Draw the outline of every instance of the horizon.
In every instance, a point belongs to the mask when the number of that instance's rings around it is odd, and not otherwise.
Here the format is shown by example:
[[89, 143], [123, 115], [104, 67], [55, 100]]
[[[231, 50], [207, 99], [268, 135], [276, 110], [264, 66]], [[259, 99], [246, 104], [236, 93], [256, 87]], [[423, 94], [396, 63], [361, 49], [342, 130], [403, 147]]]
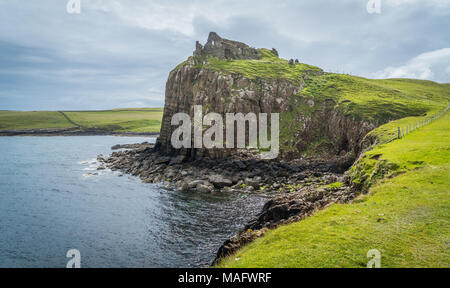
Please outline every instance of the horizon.
[[450, 83], [450, 37], [444, 28], [450, 26], [450, 0], [434, 0], [423, 3], [417, 0], [381, 0], [380, 13], [369, 13], [366, 8], [367, 1], [302, 1], [287, 1], [274, 5], [268, 1], [229, 2], [213, 1], [208, 3], [179, 1], [170, 2], [152, 1], [141, 3], [113, 0], [81, 1], [80, 15], [66, 12], [66, 1], [48, 0], [24, 4], [9, 0], [3, 0], [0, 4], [0, 87], [1, 110], [16, 111], [93, 111], [117, 109], [125, 107], [164, 107], [165, 85], [169, 72], [193, 53], [196, 39], [204, 43], [210, 31], [215, 31], [223, 38], [239, 41], [257, 48], [276, 48], [284, 59], [298, 58], [300, 62], [316, 66], [330, 73], [348, 74], [371, 79], [386, 79], [395, 78], [428, 80], [443, 84]]

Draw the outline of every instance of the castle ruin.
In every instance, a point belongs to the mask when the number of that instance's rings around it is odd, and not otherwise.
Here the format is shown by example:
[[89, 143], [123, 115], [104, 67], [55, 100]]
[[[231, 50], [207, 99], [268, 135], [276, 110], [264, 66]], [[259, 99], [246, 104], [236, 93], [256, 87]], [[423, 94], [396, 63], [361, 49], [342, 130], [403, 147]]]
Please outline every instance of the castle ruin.
[[215, 32], [210, 32], [207, 43], [204, 46], [199, 43], [199, 41], [196, 42], [196, 49], [194, 52], [194, 56], [200, 57], [203, 56], [214, 56], [220, 59], [234, 60], [235, 59], [259, 59], [260, 57], [257, 49], [251, 47], [243, 43], [222, 38]]

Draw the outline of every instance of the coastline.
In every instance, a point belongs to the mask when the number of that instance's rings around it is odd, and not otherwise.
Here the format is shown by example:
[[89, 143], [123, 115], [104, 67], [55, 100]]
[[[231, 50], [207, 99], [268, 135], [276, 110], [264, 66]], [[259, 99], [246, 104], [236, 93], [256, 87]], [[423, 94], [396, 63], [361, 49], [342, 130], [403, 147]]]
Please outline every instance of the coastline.
[[41, 137], [64, 136], [110, 136], [133, 137], [157, 137], [161, 134], [158, 132], [143, 133], [137, 132], [117, 132], [105, 130], [97, 129], [85, 129], [81, 130], [77, 128], [65, 128], [61, 129], [43, 129], [21, 130], [0, 130], [0, 137], [23, 136], [32, 136]]
[[358, 190], [350, 186], [349, 179], [344, 174], [354, 162], [354, 157], [333, 157], [329, 159], [321, 158], [285, 161], [279, 160], [267, 160], [257, 159], [254, 154], [241, 151], [228, 158], [222, 159], [200, 158], [194, 159], [180, 155], [171, 157], [158, 150], [154, 144], [115, 145], [112, 149], [116, 150], [124, 148], [128, 150], [114, 152], [106, 157], [99, 155], [97, 159], [101, 164], [100, 169], [109, 169], [138, 177], [145, 183], [158, 183], [170, 189], [185, 192], [192, 192], [204, 194], [217, 193], [233, 193], [248, 194], [259, 193], [269, 196], [265, 206], [246, 223], [242, 223], [242, 227], [233, 237], [226, 239], [218, 249], [215, 259], [211, 259], [213, 267], [222, 259], [234, 253], [242, 247], [262, 236], [268, 231], [281, 225], [300, 221], [333, 203], [347, 203], [351, 201], [359, 194]]

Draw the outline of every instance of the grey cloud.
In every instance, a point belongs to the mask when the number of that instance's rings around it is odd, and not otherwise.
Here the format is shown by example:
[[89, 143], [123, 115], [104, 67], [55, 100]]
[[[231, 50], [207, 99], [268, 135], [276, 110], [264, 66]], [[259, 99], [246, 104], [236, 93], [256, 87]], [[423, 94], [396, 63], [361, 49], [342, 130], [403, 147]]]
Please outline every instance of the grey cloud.
[[[365, 11], [366, 1], [343, 0], [339, 1], [316, 0], [306, 1], [226, 1], [222, 0], [204, 1], [162, 1], [82, 0], [82, 14], [72, 16], [65, 11], [65, 0], [22, 1], [4, 0], [0, 2], [0, 109], [101, 109], [123, 107], [132, 105], [163, 106], [165, 81], [171, 69], [192, 54], [195, 40], [205, 41], [209, 31], [216, 31], [222, 36], [248, 43], [256, 47], [277, 48], [283, 58], [298, 58], [303, 62], [318, 66], [328, 71], [349, 73], [369, 77], [377, 77], [395, 75], [392, 71], [414, 71], [413, 75], [422, 75], [441, 82], [449, 82], [449, 67], [444, 65], [419, 65], [413, 60], [424, 54], [450, 47], [450, 35], [446, 31], [450, 24], [450, 1], [382, 0], [382, 15], [370, 15]], [[421, 74], [417, 69], [430, 69], [430, 73]], [[411, 60], [415, 67], [411, 70]], [[444, 63], [449, 61], [432, 60]]]

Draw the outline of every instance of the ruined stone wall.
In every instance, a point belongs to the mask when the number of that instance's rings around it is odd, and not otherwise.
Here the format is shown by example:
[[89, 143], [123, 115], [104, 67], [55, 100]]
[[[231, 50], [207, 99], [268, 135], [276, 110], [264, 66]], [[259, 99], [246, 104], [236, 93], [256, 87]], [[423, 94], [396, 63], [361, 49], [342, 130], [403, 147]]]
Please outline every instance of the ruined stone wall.
[[205, 55], [214, 56], [220, 59], [258, 59], [259, 57], [258, 50], [247, 45], [243, 43], [222, 38], [214, 32], [210, 32], [207, 43], [203, 47], [197, 40], [194, 56], [200, 57]]

